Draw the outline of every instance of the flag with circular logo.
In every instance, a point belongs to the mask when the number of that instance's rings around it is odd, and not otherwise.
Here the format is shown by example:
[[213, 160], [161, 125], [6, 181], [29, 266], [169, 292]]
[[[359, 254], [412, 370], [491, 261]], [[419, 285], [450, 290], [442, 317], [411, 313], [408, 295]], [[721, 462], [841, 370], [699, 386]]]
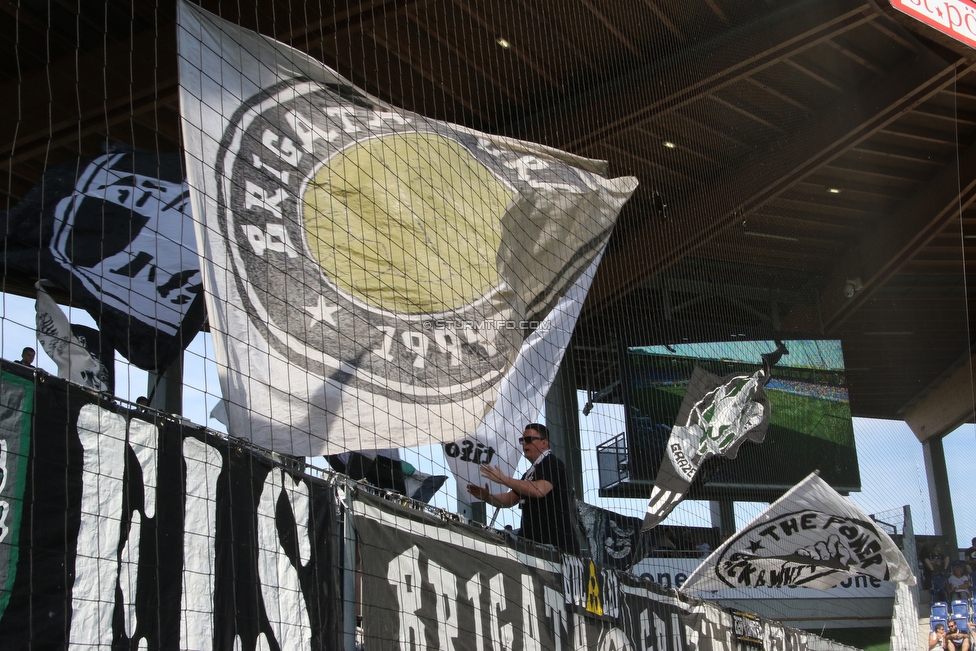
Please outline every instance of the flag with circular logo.
[[603, 250], [620, 209], [637, 185], [633, 178], [607, 179], [601, 164], [533, 144], [493, 136], [396, 109], [358, 89], [319, 62], [284, 45], [181, 2], [179, 34], [181, 105], [188, 174], [210, 320], [231, 433], [285, 454], [313, 455], [454, 441], [475, 430], [498, 399], [498, 387], [516, 363], [525, 340], [547, 325], [546, 318], [570, 290], [591, 278], [587, 272]]

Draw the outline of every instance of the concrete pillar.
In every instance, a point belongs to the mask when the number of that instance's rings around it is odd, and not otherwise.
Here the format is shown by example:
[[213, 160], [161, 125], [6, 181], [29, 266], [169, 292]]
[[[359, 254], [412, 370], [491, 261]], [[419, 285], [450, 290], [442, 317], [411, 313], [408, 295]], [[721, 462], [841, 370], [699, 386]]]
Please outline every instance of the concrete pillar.
[[722, 537], [729, 536], [736, 532], [736, 526], [734, 508], [734, 502], [731, 500], [714, 500], [710, 501], [711, 521], [711, 525], [718, 528]]
[[148, 375], [148, 382], [147, 395], [150, 399], [150, 407], [173, 415], [182, 415], [183, 379], [183, 352], [181, 352], [171, 365], [161, 374], [150, 371]]
[[935, 534], [944, 538], [946, 550], [951, 554], [952, 558], [956, 558], [958, 553], [956, 532], [954, 523], [945, 456], [941, 437], [931, 437], [923, 443], [923, 451]]

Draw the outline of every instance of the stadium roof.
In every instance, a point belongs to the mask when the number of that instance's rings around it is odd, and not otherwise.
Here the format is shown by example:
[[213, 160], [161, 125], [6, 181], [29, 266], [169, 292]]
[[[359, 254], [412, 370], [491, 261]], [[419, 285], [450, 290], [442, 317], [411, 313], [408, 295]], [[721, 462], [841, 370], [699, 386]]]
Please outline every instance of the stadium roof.
[[[976, 231], [976, 52], [900, 15], [880, 0], [637, 0], [627, 3], [554, 0], [370, 0], [341, 4], [301, 1], [257, 2], [257, 7], [207, 0], [203, 7], [311, 53], [372, 94], [417, 113], [608, 160], [612, 175], [636, 175], [641, 185], [623, 213], [573, 339], [577, 386], [595, 392], [610, 384], [620, 346], [742, 339], [838, 338], [843, 342], [854, 415], [901, 419], [970, 360], [968, 269]], [[99, 153], [106, 140], [166, 151], [180, 150], [174, 1], [82, 3], [58, 1], [3, 3], [0, 112], [0, 170], [5, 207], [13, 206], [54, 163]], [[7, 277], [5, 290], [31, 294], [30, 284]]]

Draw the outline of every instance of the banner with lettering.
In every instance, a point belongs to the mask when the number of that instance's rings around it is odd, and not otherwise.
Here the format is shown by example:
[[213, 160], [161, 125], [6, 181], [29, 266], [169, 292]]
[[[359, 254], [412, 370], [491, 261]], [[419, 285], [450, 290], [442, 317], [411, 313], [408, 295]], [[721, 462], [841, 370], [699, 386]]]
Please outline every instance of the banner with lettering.
[[[526, 415], [537, 414], [562, 358], [598, 262], [621, 209], [636, 188], [636, 178], [608, 178], [606, 164], [538, 145], [483, 133], [393, 107], [358, 88], [306, 54], [184, 2], [179, 3], [180, 104], [189, 183], [209, 317], [231, 433], [281, 453], [307, 456], [452, 442], [474, 434], [484, 450], [495, 449], [498, 463], [516, 465], [520, 453], [513, 439]], [[467, 462], [457, 475], [476, 479], [478, 467]], [[478, 426], [491, 414], [492, 430], [478, 434]], [[492, 438], [500, 431], [504, 446]]]
[[[362, 601], [364, 648], [374, 651], [418, 651], [424, 649], [540, 651], [547, 650], [721, 651], [736, 648], [735, 638], [743, 633], [730, 611], [584, 559], [567, 556], [494, 532], [464, 525], [358, 491], [352, 501], [356, 534], [362, 561]], [[762, 647], [769, 650], [842, 649], [841, 645], [757, 618], [750, 620], [749, 635], [761, 635]]]
[[872, 577], [878, 580], [915, 585], [915, 578], [904, 556], [890, 536], [854, 503], [840, 495], [815, 473], [812, 473], [731, 537], [706, 559], [688, 578], [682, 589], [692, 592], [716, 591], [731, 588], [802, 587], [824, 590], [860, 576]]
[[642, 519], [631, 517], [577, 500], [576, 505], [580, 522], [585, 530], [590, 553], [594, 560], [621, 570], [629, 570], [651, 550], [653, 539], [648, 535], [642, 535]]
[[48, 648], [152, 649], [329, 650], [340, 648], [341, 625], [336, 553], [336, 505], [331, 484], [284, 471], [269, 459], [201, 429], [168, 419], [149, 420], [57, 378], [40, 374], [36, 383], [30, 370], [4, 361], [0, 383], [0, 465], [0, 648], [9, 651]]

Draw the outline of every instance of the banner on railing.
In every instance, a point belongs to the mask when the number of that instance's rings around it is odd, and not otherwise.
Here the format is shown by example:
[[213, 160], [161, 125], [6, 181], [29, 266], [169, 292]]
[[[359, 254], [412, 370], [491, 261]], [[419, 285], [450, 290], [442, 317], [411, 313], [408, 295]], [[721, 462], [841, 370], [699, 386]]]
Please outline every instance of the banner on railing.
[[329, 650], [340, 648], [340, 619], [336, 551], [336, 507], [332, 485], [286, 472], [265, 457], [199, 428], [121, 408], [68, 383], [44, 374], [25, 376], [31, 370], [4, 362], [0, 384], [0, 649], [78, 648], [227, 649]]
[[[583, 559], [574, 559], [491, 532], [463, 525], [360, 492], [354, 499], [355, 526], [361, 552], [364, 647], [371, 651], [437, 649], [476, 651], [506, 649], [526, 651], [554, 650], [715, 651], [738, 648], [744, 627], [724, 608], [671, 591]], [[752, 647], [770, 650], [837, 649], [847, 647], [757, 618], [749, 620], [748, 636], [761, 642]]]

